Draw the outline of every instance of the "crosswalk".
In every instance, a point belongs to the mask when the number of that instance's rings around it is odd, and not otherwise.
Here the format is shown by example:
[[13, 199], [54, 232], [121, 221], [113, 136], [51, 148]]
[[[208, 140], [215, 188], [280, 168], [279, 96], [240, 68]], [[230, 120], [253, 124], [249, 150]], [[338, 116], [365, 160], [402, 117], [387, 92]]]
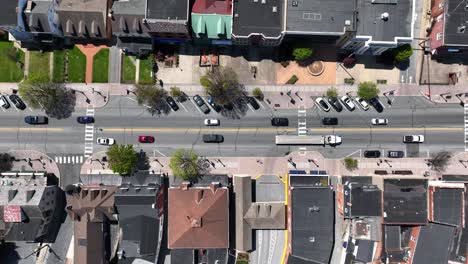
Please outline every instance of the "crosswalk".
[[464, 104], [464, 138], [465, 148], [465, 152], [468, 152], [468, 104]]
[[298, 134], [299, 136], [308, 134], [307, 133], [306, 118], [306, 109], [303, 108], [305, 107], [302, 107], [298, 109]]
[[[85, 157], [87, 157], [91, 156], [93, 152], [94, 138], [94, 124], [92, 123], [90, 124], [86, 124], [85, 127], [85, 146], [84, 151]], [[90, 116], [94, 117], [95, 109], [93, 108], [87, 108], [86, 112], [86, 116]]]
[[76, 155], [68, 156], [70, 155], [66, 155], [64, 156], [55, 156], [54, 159], [57, 164], [82, 164], [84, 161], [84, 156], [82, 155]]

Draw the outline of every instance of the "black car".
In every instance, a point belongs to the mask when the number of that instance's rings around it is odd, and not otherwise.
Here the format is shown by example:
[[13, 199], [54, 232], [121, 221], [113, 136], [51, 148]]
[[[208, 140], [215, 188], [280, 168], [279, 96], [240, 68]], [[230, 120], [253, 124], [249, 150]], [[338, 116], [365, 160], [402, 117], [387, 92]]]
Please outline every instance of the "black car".
[[334, 117], [325, 117], [323, 118], [322, 119], [322, 124], [325, 125], [338, 125], [338, 119]]
[[271, 121], [271, 125], [274, 126], [288, 126], [289, 124], [289, 122], [287, 118], [281, 118], [275, 117], [277, 118], [272, 118]]
[[173, 98], [169, 96], [166, 99], [166, 101], [173, 111], [178, 111], [179, 109], [178, 105], [177, 104]]
[[328, 97], [327, 100], [332, 107], [338, 112], [340, 112], [344, 109], [343, 108], [341, 104], [337, 98], [335, 97]]
[[364, 151], [364, 157], [367, 158], [379, 158], [381, 156], [381, 152], [377, 150], [368, 150]]
[[35, 125], [48, 124], [48, 118], [45, 116], [26, 116], [24, 119], [25, 123], [32, 125]]
[[81, 117], [77, 117], [77, 122], [81, 124], [86, 124], [93, 123], [95, 122], [94, 117], [88, 116], [79, 116]]
[[193, 98], [196, 104], [204, 114], [208, 114], [210, 111], [209, 107], [205, 104], [204, 100], [199, 95], [195, 95]]
[[203, 138], [203, 142], [208, 143], [220, 143], [224, 142], [224, 137], [222, 135], [214, 134], [206, 134], [201, 138]]
[[21, 101], [20, 97], [14, 94], [13, 94], [9, 96], [10, 101], [14, 104], [17, 109], [23, 110], [27, 107], [26, 106], [22, 100]]
[[388, 151], [387, 154], [388, 158], [403, 158], [404, 156], [404, 152], [402, 151]]
[[370, 98], [369, 102], [376, 110], [376, 111], [380, 113], [383, 112], [384, 109], [381, 103], [377, 97], [375, 97], [371, 99]]
[[247, 102], [251, 105], [254, 110], [258, 110], [260, 107], [260, 106], [254, 98], [255, 97], [247, 97]]

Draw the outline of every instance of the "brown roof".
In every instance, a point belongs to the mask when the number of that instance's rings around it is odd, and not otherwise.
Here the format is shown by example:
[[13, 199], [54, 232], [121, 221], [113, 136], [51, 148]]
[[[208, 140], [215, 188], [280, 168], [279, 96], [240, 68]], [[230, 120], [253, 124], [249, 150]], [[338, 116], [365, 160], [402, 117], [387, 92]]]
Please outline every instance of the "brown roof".
[[103, 229], [103, 223], [96, 223], [85, 221], [74, 221], [74, 264], [100, 264], [107, 263], [105, 249], [105, 245]]
[[170, 188], [168, 192], [168, 247], [172, 249], [183, 248], [228, 248], [229, 240], [229, 196], [227, 187], [221, 187], [213, 185], [210, 187], [204, 187], [190, 188], [186, 186], [179, 188]]

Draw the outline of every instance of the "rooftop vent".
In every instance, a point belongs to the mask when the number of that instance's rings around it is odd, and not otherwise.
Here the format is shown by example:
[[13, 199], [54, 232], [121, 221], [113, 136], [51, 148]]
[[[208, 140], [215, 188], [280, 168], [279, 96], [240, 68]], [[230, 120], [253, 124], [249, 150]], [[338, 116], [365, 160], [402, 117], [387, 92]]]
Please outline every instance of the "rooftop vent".
[[293, 7], [297, 7], [298, 5], [298, 1], [292, 1], [292, 5]]
[[235, 18], [239, 17], [239, 15], [240, 14], [236, 13], [234, 15]]
[[266, 4], [266, 0], [262, 0], [261, 2], [262, 4]]
[[465, 11], [468, 11], [468, 3], [467, 3], [464, 8]]
[[272, 8], [272, 12], [275, 13], [277, 13], [277, 6], [273, 6]]
[[351, 25], [351, 21], [349, 20], [345, 20], [345, 26], [350, 26]]
[[385, 12], [381, 14], [381, 19], [384, 21], [388, 21], [389, 15], [389, 13]]
[[458, 26], [457, 31], [457, 33], [464, 33], [466, 28], [466, 26], [464, 25], [460, 25], [462, 26]]

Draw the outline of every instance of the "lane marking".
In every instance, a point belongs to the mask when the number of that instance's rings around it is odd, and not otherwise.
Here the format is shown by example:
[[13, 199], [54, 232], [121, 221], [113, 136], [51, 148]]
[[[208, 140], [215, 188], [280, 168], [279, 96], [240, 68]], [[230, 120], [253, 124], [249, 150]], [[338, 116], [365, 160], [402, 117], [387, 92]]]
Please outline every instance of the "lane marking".
[[[199, 105], [196, 105], [194, 101], [189, 99], [189, 100], [201, 114], [205, 114], [201, 111], [200, 107], [197, 106]], [[211, 108], [210, 111], [211, 113]]]
[[188, 111], [186, 108], [183, 103], [179, 102], [179, 104], [187, 113]]
[[64, 128], [60, 128], [36, 127], [15, 127], [17, 128], [9, 127], [0, 127], [0, 132], [3, 131], [9, 131], [7, 132], [16, 131], [36, 131], [40, 131], [57, 132], [63, 132], [64, 130]]

